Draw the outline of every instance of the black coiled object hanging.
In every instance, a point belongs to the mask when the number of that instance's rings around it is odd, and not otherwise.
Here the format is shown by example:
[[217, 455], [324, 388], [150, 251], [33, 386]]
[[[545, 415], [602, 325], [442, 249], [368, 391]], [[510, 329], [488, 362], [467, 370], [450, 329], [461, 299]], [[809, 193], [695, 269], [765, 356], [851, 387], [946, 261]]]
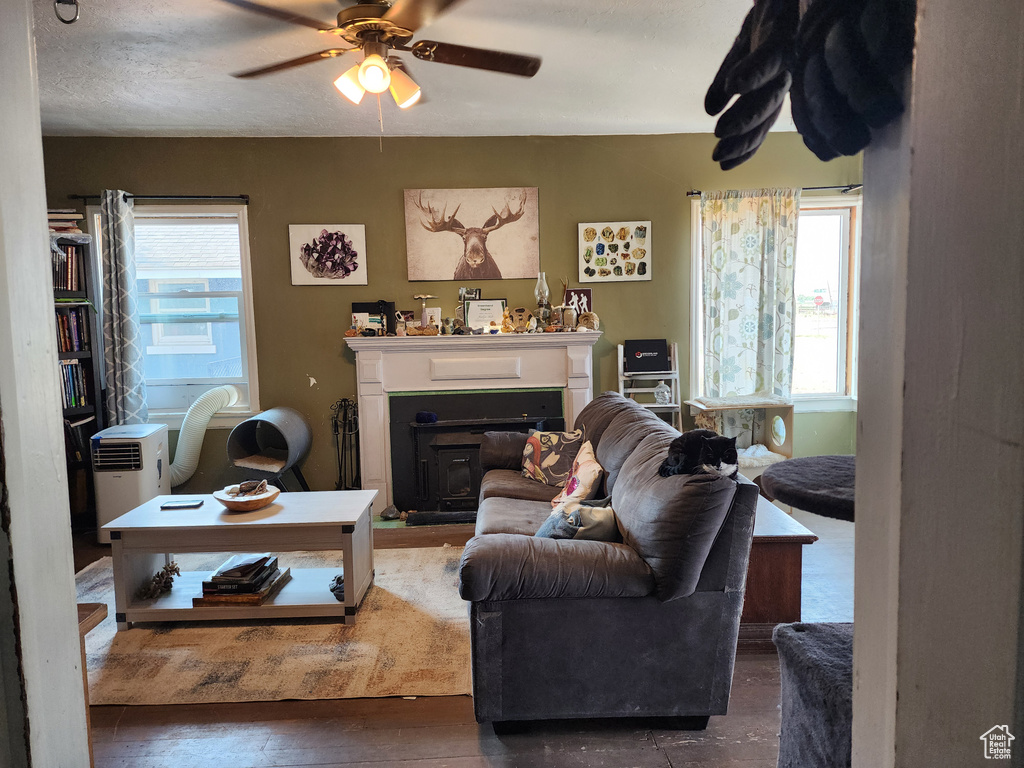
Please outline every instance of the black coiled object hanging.
[[872, 132], [887, 125], [903, 113], [905, 74], [913, 59], [916, 0], [756, 0], [706, 95], [705, 110], [712, 116], [729, 107], [716, 124], [715, 134], [719, 139], [712, 157], [726, 171], [752, 158], [782, 110], [784, 97], [789, 93], [794, 124], [809, 149], [822, 161], [860, 152], [871, 142]]

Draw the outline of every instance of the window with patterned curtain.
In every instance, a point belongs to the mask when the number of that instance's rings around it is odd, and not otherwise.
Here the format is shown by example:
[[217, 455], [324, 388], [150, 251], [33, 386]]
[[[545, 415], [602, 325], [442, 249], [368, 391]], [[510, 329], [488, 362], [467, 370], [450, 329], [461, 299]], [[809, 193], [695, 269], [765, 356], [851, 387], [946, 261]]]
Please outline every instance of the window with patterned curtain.
[[789, 398], [792, 390], [794, 321], [795, 315], [794, 276], [800, 189], [761, 189], [701, 193], [700, 205], [700, 257], [701, 261], [703, 344], [703, 394], [712, 397], [738, 396], [765, 393]]
[[147, 423], [148, 417], [145, 378], [143, 368], [142, 341], [136, 280], [134, 212], [132, 201], [123, 190], [104, 190], [101, 199], [103, 298], [103, 326], [107, 421], [109, 425], [136, 424]]

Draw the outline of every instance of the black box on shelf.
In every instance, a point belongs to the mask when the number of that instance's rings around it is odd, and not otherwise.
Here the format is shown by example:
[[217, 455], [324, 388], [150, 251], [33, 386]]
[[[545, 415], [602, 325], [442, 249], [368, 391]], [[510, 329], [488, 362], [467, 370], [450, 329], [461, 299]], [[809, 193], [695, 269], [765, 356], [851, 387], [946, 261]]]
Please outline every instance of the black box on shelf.
[[624, 340], [624, 366], [627, 373], [662, 371], [669, 371], [667, 339], [647, 339], [645, 340]]
[[395, 302], [391, 302], [381, 300], [370, 302], [352, 302], [352, 313], [367, 313], [371, 315], [383, 315], [384, 317], [387, 333], [395, 333], [396, 329]]

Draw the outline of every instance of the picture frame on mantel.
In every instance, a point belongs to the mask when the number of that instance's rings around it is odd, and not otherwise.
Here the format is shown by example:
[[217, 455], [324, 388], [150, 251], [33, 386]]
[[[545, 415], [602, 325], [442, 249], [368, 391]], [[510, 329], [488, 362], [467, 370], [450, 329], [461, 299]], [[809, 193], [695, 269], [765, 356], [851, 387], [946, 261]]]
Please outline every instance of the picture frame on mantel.
[[574, 310], [579, 315], [586, 312], [592, 312], [594, 308], [593, 304], [592, 289], [588, 288], [566, 288], [562, 304], [566, 307]]
[[466, 326], [472, 329], [486, 329], [493, 327], [492, 322], [500, 329], [506, 306], [506, 300], [502, 299], [468, 300], [464, 301], [464, 313]]
[[618, 221], [583, 223], [578, 224], [578, 260], [579, 268], [578, 281], [582, 283], [648, 281], [652, 280], [651, 221]]
[[361, 224], [335, 224], [331, 225], [289, 225], [289, 244], [291, 279], [292, 285], [368, 285], [368, 275], [366, 253], [365, 226]]

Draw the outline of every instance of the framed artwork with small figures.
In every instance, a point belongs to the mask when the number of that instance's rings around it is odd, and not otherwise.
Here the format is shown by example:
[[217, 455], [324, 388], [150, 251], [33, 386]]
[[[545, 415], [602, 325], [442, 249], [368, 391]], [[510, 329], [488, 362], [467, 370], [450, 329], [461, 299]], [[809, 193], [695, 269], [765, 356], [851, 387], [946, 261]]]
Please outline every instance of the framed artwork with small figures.
[[588, 288], [582, 289], [578, 289], [566, 288], [563, 301], [563, 305], [574, 310], [578, 315], [587, 312], [593, 311], [592, 289]]

